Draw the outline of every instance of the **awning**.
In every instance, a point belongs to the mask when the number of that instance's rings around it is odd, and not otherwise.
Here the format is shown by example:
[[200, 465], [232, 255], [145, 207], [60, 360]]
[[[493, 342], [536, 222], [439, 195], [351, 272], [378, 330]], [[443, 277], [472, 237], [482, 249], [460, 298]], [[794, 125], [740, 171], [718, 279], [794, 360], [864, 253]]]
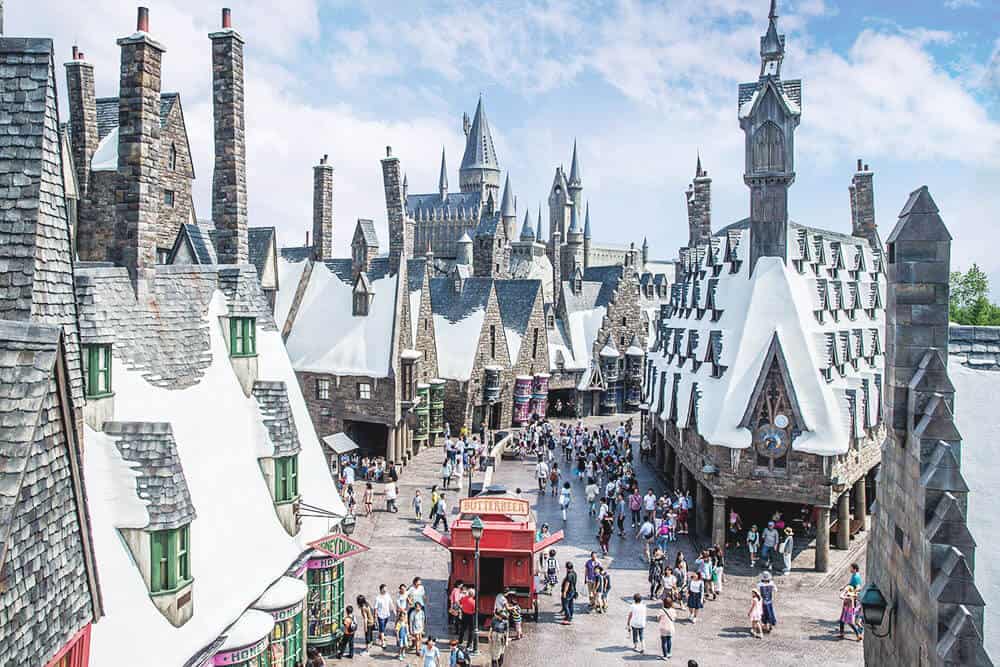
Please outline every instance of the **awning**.
[[558, 542], [564, 539], [564, 530], [559, 530], [533, 545], [533, 552], [537, 553]]
[[359, 446], [344, 432], [328, 435], [321, 440], [337, 454], [344, 454], [359, 449]]
[[452, 548], [452, 540], [450, 535], [443, 534], [435, 530], [431, 526], [426, 526], [422, 532], [422, 534], [438, 544], [448, 549]]

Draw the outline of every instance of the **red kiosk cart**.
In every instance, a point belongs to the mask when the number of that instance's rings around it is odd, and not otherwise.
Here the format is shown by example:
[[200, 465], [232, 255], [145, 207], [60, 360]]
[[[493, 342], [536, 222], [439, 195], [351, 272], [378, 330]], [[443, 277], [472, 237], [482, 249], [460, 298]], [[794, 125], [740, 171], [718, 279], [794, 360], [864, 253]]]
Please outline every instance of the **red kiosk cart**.
[[480, 561], [479, 576], [479, 614], [488, 616], [493, 613], [496, 595], [510, 587], [519, 605], [537, 622], [538, 608], [535, 572], [536, 554], [563, 539], [563, 531], [559, 531], [537, 542], [535, 520], [528, 500], [506, 496], [482, 496], [460, 499], [460, 516], [452, 523], [450, 535], [442, 534], [428, 526], [424, 529], [423, 534], [449, 550], [451, 555], [449, 582], [447, 590], [451, 591], [458, 580], [473, 585], [476, 579], [475, 566], [476, 545], [472, 532], [472, 522], [477, 515], [484, 527], [479, 546]]

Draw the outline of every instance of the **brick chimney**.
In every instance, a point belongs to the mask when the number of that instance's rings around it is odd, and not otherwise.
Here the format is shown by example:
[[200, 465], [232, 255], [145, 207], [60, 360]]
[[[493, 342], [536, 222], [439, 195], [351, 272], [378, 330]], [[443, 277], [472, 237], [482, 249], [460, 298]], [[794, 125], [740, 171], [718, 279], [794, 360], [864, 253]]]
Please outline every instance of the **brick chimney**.
[[96, 113], [96, 100], [93, 65], [86, 60], [84, 55], [75, 44], [72, 48], [72, 59], [65, 64], [67, 81], [69, 116], [69, 123], [71, 134], [71, 148], [76, 170], [80, 199], [83, 200], [87, 196], [90, 172], [90, 164], [99, 142]]
[[872, 242], [877, 238], [877, 228], [875, 219], [873, 183], [873, 173], [869, 170], [869, 166], [859, 158], [857, 162], [857, 172], [853, 175], [851, 185], [849, 189], [851, 204], [852, 226], [852, 235], [857, 237], [864, 238]]
[[391, 147], [386, 147], [386, 157], [381, 161], [382, 165], [389, 235], [390, 270], [394, 272], [399, 270], [401, 257], [404, 261], [413, 256], [413, 235], [410, 222], [406, 220], [401, 178], [401, 170], [398, 158], [392, 156]]
[[324, 261], [333, 258], [333, 167], [328, 161], [328, 155], [324, 155], [318, 164], [314, 166], [313, 199], [313, 257], [318, 261]]
[[139, 7], [136, 33], [116, 40], [121, 49], [121, 68], [119, 102], [118, 182], [116, 190], [116, 227], [110, 259], [118, 265], [127, 267], [137, 289], [156, 264], [156, 233], [161, 194], [159, 184], [160, 146], [160, 100], [162, 55], [165, 48], [149, 36], [149, 16], [147, 7]]
[[220, 264], [239, 264], [248, 262], [247, 201], [244, 98], [244, 41], [240, 34], [232, 28], [230, 8], [223, 8], [222, 13], [222, 30], [208, 34], [212, 44], [214, 139], [215, 156], [212, 193], [212, 216], [217, 233], [217, 255]]

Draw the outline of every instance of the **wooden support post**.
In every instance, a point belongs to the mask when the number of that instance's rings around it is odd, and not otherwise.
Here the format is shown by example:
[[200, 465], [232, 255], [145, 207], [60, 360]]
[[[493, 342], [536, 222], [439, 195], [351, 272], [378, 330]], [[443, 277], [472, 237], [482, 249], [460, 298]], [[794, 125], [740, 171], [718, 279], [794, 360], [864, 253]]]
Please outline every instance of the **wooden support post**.
[[845, 550], [849, 549], [850, 531], [850, 493], [845, 491], [838, 499], [838, 528], [836, 544], [838, 549]]
[[816, 572], [827, 572], [829, 568], [830, 530], [830, 507], [816, 506], [817, 513], [816, 530], [816, 545], [815, 568]]

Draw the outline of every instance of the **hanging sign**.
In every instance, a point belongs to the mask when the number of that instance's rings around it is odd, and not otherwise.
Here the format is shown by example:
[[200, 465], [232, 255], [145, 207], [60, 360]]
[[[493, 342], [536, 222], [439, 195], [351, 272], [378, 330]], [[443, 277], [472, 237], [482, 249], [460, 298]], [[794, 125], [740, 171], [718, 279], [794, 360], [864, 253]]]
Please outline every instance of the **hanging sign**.
[[460, 499], [459, 509], [461, 514], [493, 514], [526, 517], [530, 515], [530, 505], [529, 500], [502, 496], [485, 496], [481, 497], [465, 498]]

